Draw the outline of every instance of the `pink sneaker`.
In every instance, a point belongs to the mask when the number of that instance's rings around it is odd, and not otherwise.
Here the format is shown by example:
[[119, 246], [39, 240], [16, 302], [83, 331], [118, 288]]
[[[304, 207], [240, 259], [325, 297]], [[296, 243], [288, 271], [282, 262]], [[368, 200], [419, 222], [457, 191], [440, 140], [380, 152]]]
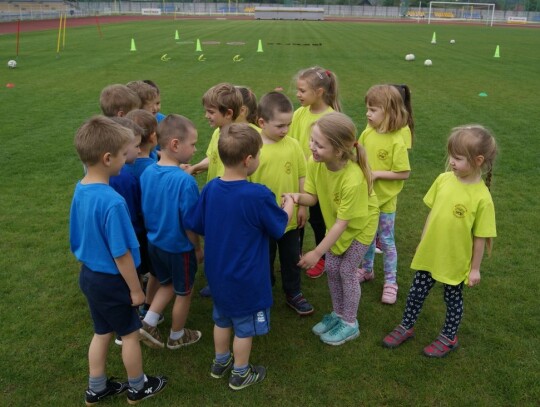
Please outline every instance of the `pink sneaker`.
[[397, 297], [398, 285], [396, 284], [389, 283], [385, 283], [383, 287], [383, 292], [381, 300], [383, 304], [395, 304]]
[[414, 328], [409, 329], [405, 329], [402, 325], [399, 325], [383, 339], [383, 345], [388, 348], [395, 348], [399, 346], [406, 341], [414, 337], [415, 335]]
[[369, 272], [362, 268], [358, 268], [357, 271], [359, 282], [360, 283], [370, 281], [374, 279], [374, 273], [373, 271]]
[[450, 352], [455, 349], [459, 347], [458, 337], [455, 336], [454, 340], [450, 340], [445, 336], [441, 334], [440, 336], [429, 345], [424, 348], [424, 354], [429, 357], [440, 358], [444, 357]]
[[306, 275], [310, 278], [315, 279], [321, 277], [324, 273], [325, 259], [321, 258], [314, 267], [311, 268], [306, 271]]

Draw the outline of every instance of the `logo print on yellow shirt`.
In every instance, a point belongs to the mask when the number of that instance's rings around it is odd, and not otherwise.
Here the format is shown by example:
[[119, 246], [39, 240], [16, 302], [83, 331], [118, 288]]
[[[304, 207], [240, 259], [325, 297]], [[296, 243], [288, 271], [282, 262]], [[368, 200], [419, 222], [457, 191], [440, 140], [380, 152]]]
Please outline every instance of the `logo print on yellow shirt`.
[[211, 161], [214, 165], [215, 164], [218, 162], [218, 154], [216, 153], [212, 153], [211, 156]]
[[460, 204], [456, 204], [454, 207], [453, 212], [454, 216], [455, 216], [458, 218], [464, 218], [467, 212], [467, 208], [464, 205]]
[[339, 192], [338, 192], [334, 193], [334, 195], [333, 202], [338, 205], [339, 205], [340, 201], [340, 197]]
[[380, 149], [377, 153], [377, 158], [380, 160], [385, 160], [388, 156], [389, 155], [388, 151]]
[[287, 162], [285, 165], [285, 173], [289, 175], [290, 173], [291, 175], [291, 170], [292, 166], [291, 162]]

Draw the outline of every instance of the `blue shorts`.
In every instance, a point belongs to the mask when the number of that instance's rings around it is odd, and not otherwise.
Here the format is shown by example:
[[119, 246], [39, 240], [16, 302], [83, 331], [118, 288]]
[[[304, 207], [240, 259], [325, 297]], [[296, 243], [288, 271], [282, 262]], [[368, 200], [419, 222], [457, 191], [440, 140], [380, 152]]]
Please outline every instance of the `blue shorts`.
[[185, 296], [190, 294], [194, 283], [195, 275], [197, 271], [197, 261], [194, 249], [193, 251], [182, 253], [171, 253], [163, 250], [148, 242], [148, 250], [154, 271], [157, 278], [161, 285], [173, 284], [174, 291], [176, 295]]
[[267, 334], [270, 329], [270, 308], [265, 309], [250, 315], [239, 317], [228, 317], [223, 315], [218, 308], [214, 304], [213, 311], [213, 319], [216, 325], [220, 328], [233, 328], [235, 335], [239, 338], [245, 338], [263, 335]]
[[114, 275], [105, 273], [95, 272], [82, 264], [79, 281], [79, 286], [87, 299], [96, 334], [102, 335], [114, 332], [120, 336], [124, 336], [138, 330], [142, 326], [137, 311], [137, 307], [132, 306], [129, 288], [123, 278], [120, 274]]

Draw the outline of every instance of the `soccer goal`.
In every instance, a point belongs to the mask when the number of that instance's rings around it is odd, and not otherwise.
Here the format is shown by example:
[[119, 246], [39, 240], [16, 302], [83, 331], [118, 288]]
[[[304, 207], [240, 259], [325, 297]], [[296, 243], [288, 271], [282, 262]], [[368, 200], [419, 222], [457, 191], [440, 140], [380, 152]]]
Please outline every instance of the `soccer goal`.
[[433, 21], [447, 21], [451, 20], [456, 21], [481, 22], [485, 22], [486, 25], [492, 26], [493, 24], [495, 9], [495, 3], [476, 3], [433, 1], [429, 3], [428, 20], [428, 25]]

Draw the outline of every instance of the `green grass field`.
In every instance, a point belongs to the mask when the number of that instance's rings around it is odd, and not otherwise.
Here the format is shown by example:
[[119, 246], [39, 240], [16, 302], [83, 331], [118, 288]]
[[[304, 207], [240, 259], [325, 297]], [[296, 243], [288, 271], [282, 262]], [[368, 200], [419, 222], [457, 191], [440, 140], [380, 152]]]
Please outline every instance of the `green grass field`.
[[[168, 374], [171, 383], [163, 394], [144, 403], [149, 406], [188, 405], [370, 406], [391, 405], [422, 406], [533, 406], [540, 400], [539, 325], [538, 229], [540, 225], [538, 137], [540, 78], [540, 30], [527, 28], [450, 25], [259, 21], [167, 21], [102, 25], [102, 40], [94, 26], [67, 29], [65, 48], [56, 56], [57, 30], [22, 33], [17, 69], [8, 70], [5, 63], [15, 55], [15, 35], [0, 35], [2, 116], [0, 160], [0, 302], [3, 331], [0, 336], [0, 406], [81, 406], [87, 382], [87, 348], [93, 331], [86, 303], [78, 287], [78, 265], [68, 248], [68, 213], [74, 186], [83, 173], [72, 144], [75, 131], [85, 119], [99, 112], [98, 96], [105, 85], [149, 78], [161, 85], [163, 113], [180, 113], [192, 119], [200, 130], [196, 162], [204, 155], [211, 131], [202, 115], [201, 96], [212, 85], [224, 81], [250, 86], [258, 96], [281, 86], [297, 106], [293, 77], [299, 69], [318, 64], [338, 74], [344, 111], [363, 129], [365, 125], [363, 98], [367, 88], [376, 83], [406, 83], [412, 88], [417, 137], [411, 155], [412, 174], [400, 196], [396, 233], [398, 246], [400, 294], [396, 306], [383, 306], [379, 300], [383, 283], [379, 258], [376, 281], [364, 284], [359, 312], [360, 338], [337, 348], [324, 345], [309, 330], [331, 307], [325, 278], [303, 281], [304, 293], [317, 309], [315, 316], [300, 319], [286, 307], [279, 284], [275, 287], [271, 334], [255, 339], [252, 361], [269, 367], [265, 383], [235, 394], [227, 389], [226, 382], [209, 378], [209, 366], [213, 355], [211, 301], [195, 295], [187, 326], [204, 332], [200, 343], [178, 351], [142, 349], [147, 374]], [[444, 360], [430, 360], [421, 355], [422, 348], [435, 338], [445, 317], [441, 286], [435, 287], [417, 324], [417, 338], [393, 352], [382, 348], [381, 340], [400, 320], [412, 273], [409, 266], [428, 212], [421, 199], [437, 175], [444, 170], [446, 137], [453, 126], [474, 122], [481, 123], [494, 130], [500, 149], [491, 188], [497, 212], [498, 233], [492, 257], [483, 261], [481, 286], [465, 290], [465, 314], [460, 331], [461, 348]], [[111, 344], [108, 374], [124, 377], [119, 348]], [[194, 42], [201, 39], [205, 61], [199, 61]], [[126, 405], [124, 395], [105, 404]], [[170, 313], [161, 329], [164, 334], [170, 326]], [[415, 53], [415, 62], [405, 62], [405, 54]], [[433, 59], [433, 67], [422, 66], [426, 58]], [[202, 272], [195, 289], [205, 285]], [[500, 45], [500, 58], [493, 58], [496, 46]], [[429, 44], [436, 30], [438, 45]], [[129, 51], [132, 37], [138, 51]], [[256, 52], [260, 38], [265, 52]], [[171, 59], [165, 63], [159, 58], [166, 53]], [[180, 40], [174, 41], [175, 30], [179, 30]], [[235, 54], [244, 60], [234, 63]]]

